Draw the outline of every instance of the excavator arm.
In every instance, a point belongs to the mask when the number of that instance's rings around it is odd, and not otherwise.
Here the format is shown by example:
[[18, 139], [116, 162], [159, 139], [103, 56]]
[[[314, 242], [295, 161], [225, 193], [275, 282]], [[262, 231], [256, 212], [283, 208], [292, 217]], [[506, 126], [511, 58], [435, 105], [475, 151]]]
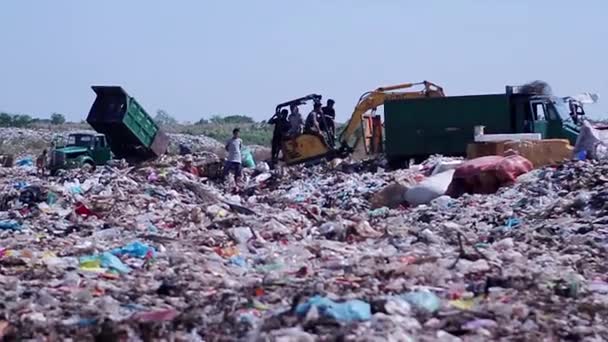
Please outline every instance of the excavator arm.
[[[353, 152], [361, 136], [355, 136], [357, 129], [362, 127], [365, 113], [371, 110], [374, 111], [379, 106], [383, 105], [386, 101], [430, 97], [441, 97], [445, 96], [442, 88], [436, 84], [426, 81], [416, 83], [407, 83], [384, 87], [381, 87], [363, 94], [360, 98], [347, 125], [340, 135], [339, 140], [341, 145], [340, 147], [347, 152]], [[423, 89], [419, 91], [409, 92], [394, 92], [397, 90], [410, 88], [418, 85], [423, 85]], [[364, 128], [362, 133], [366, 146], [366, 150], [368, 150], [368, 139], [371, 138], [367, 136]]]

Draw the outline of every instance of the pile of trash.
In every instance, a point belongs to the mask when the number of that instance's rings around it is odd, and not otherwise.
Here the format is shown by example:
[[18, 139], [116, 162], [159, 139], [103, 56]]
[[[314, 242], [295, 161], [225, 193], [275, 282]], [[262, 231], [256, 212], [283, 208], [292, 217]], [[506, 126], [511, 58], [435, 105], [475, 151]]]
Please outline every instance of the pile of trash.
[[[445, 341], [509, 339], [533, 340], [554, 339], [608, 339], [604, 317], [608, 307], [608, 279], [605, 272], [608, 162], [580, 161], [526, 172], [492, 194], [461, 193], [458, 199], [441, 195], [418, 205], [408, 204], [407, 193], [429, 178], [449, 172], [455, 175], [462, 161], [434, 159], [412, 170], [385, 171], [379, 164], [344, 162], [273, 170], [263, 167], [247, 169], [241, 184], [214, 182], [183, 171], [184, 156], [166, 156], [159, 160], [138, 165], [111, 164], [92, 170], [67, 170], [59, 177], [39, 176], [30, 166], [0, 167], [0, 339], [17, 340], [38, 338], [85, 340], [177, 339], [199, 341], [234, 340], [332, 340]], [[388, 187], [395, 188], [393, 196], [388, 196]]]
[[35, 129], [13, 128], [2, 127], [0, 130], [0, 154], [7, 154], [20, 155], [26, 153], [36, 152], [38, 153], [49, 146], [51, 143], [55, 134], [53, 131], [46, 129]]
[[[49, 149], [53, 141], [58, 141], [67, 138], [68, 134], [75, 132], [79, 132], [96, 133], [89, 129], [77, 129], [73, 127], [69, 129], [55, 130], [43, 128], [32, 129], [30, 128], [22, 128], [0, 127], [0, 155], [4, 155], [9, 154], [15, 157], [22, 156], [26, 154], [33, 155], [39, 154], [45, 149]], [[187, 146], [191, 153], [196, 153], [211, 152], [217, 154], [222, 157], [224, 153], [224, 143], [203, 135], [194, 135], [178, 133], [169, 133], [170, 142], [168, 154], [179, 154], [179, 146]], [[270, 151], [268, 147], [256, 145], [246, 146], [253, 154], [256, 160], [260, 160], [269, 159]]]
[[224, 149], [224, 144], [212, 138], [202, 135], [195, 135], [176, 133], [169, 133], [170, 141], [170, 151], [177, 151], [179, 145], [188, 146], [192, 152], [215, 151]]

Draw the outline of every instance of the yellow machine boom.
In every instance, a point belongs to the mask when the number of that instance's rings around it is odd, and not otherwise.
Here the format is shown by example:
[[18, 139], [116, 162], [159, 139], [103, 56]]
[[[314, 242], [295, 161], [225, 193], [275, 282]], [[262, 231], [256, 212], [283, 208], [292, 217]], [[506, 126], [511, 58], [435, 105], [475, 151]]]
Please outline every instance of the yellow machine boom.
[[[364, 115], [369, 111], [375, 112], [376, 109], [387, 101], [394, 100], [418, 98], [431, 97], [445, 97], [443, 88], [431, 82], [424, 81], [416, 83], [407, 83], [383, 87], [364, 93], [360, 98], [347, 125], [340, 135], [339, 140], [342, 149], [353, 150], [362, 136], [365, 144], [366, 151], [369, 151], [369, 147], [371, 138], [371, 132], [363, 126], [364, 120]], [[424, 86], [422, 90], [411, 92], [394, 92], [397, 90], [411, 88], [420, 85]], [[362, 127], [362, 135], [354, 136], [359, 127]]]
[[[334, 146], [328, 146], [326, 142], [317, 135], [307, 134], [301, 134], [283, 141], [282, 146], [283, 158], [288, 165], [339, 155], [343, 155], [353, 152], [359, 141], [363, 138], [365, 145], [366, 152], [370, 153], [370, 146], [372, 142], [371, 117], [365, 115], [369, 111], [373, 112], [387, 101], [394, 100], [430, 97], [441, 97], [445, 96], [442, 88], [434, 83], [424, 81], [417, 83], [407, 83], [378, 88], [363, 94], [359, 100], [347, 125], [339, 136], [339, 145], [337, 150]], [[298, 105], [310, 100], [320, 100], [322, 96], [313, 94], [302, 98], [283, 103], [277, 106], [276, 113], [282, 108], [294, 103]], [[420, 91], [400, 92], [396, 90], [411, 88], [416, 86], [424, 86]], [[361, 134], [356, 133], [361, 128]], [[381, 140], [376, 142], [381, 144]]]

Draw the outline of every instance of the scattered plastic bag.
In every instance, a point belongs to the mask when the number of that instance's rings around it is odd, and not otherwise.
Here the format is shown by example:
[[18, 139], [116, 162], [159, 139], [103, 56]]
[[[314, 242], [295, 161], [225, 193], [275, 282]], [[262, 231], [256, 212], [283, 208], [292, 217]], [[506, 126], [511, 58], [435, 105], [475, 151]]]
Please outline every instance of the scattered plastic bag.
[[434, 199], [444, 195], [447, 190], [449, 185], [452, 181], [452, 177], [455, 171], [454, 169], [450, 169], [444, 172], [436, 174], [425, 179], [418, 184], [411, 187], [405, 192], [404, 197], [407, 202], [412, 205], [428, 204], [430, 202]]
[[426, 311], [426, 312], [433, 313], [438, 310], [441, 306], [441, 300], [438, 296], [431, 292], [425, 291], [417, 291], [413, 292], [410, 292], [399, 296], [412, 305], [415, 308]]
[[22, 228], [21, 224], [17, 221], [15, 220], [1, 220], [0, 223], [0, 230], [8, 230], [17, 231], [22, 229]]
[[261, 173], [266, 173], [270, 172], [270, 168], [268, 164], [265, 162], [258, 162], [256, 166], [256, 171], [260, 172]]
[[23, 158], [16, 161], [15, 164], [16, 166], [23, 167], [33, 167], [34, 164], [31, 156], [29, 156], [24, 158]]
[[140, 258], [148, 257], [153, 257], [155, 253], [155, 249], [145, 244], [138, 241], [135, 241], [123, 247], [113, 249], [109, 252], [117, 256], [121, 256], [125, 255], [126, 256]]
[[91, 270], [99, 267], [114, 270], [120, 273], [128, 273], [132, 270], [122, 262], [119, 258], [112, 254], [108, 252], [104, 252], [104, 253], [92, 256], [85, 256], [80, 259], [80, 263], [81, 267]]
[[176, 318], [180, 313], [174, 309], [163, 309], [159, 310], [135, 313], [132, 318], [137, 321], [142, 322], [160, 322], [171, 321]]
[[371, 319], [371, 305], [361, 300], [351, 300], [343, 302], [336, 302], [325, 297], [315, 296], [308, 299], [307, 303], [299, 304], [296, 308], [296, 313], [300, 316], [305, 316], [311, 308], [315, 307], [318, 310], [320, 315], [344, 322], [363, 321]]

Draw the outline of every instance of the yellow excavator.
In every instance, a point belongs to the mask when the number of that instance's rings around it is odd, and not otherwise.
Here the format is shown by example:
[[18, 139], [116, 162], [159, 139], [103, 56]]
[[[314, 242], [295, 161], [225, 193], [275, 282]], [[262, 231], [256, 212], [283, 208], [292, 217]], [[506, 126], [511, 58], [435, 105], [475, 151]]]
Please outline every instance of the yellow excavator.
[[[284, 140], [281, 149], [285, 163], [289, 165], [318, 160], [324, 158], [343, 157], [353, 152], [360, 142], [364, 142], [365, 151], [368, 155], [382, 152], [382, 123], [379, 115], [375, 115], [376, 109], [387, 101], [429, 97], [445, 97], [442, 87], [427, 81], [415, 83], [407, 83], [378, 88], [364, 93], [360, 98], [355, 107], [352, 115], [346, 126], [341, 133], [338, 140], [339, 147], [331, 146], [322, 136], [328, 132], [323, 132], [319, 135], [301, 134], [296, 137], [290, 137]], [[294, 105], [298, 106], [310, 101], [321, 102], [321, 95], [313, 94], [280, 104], [276, 108], [276, 113], [286, 107]], [[405, 92], [397, 90], [410, 88], [422, 85], [422, 90]]]

